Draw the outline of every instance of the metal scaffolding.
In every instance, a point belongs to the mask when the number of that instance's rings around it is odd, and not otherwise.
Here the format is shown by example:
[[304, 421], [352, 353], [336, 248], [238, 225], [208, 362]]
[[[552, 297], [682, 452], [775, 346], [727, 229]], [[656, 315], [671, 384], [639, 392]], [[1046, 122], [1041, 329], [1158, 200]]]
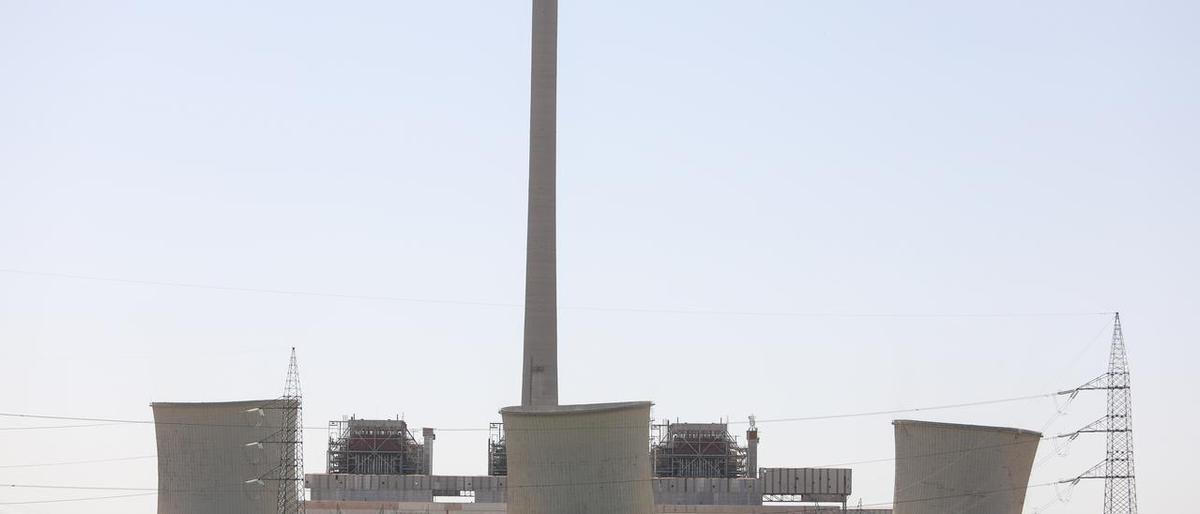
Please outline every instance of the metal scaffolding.
[[331, 422], [327, 456], [327, 472], [333, 474], [425, 475], [429, 473], [429, 461], [426, 457], [426, 447], [416, 440], [404, 420], [370, 420], [351, 418]]
[[655, 477], [685, 477], [738, 478], [747, 476], [746, 463], [747, 452], [729, 432], [727, 423], [672, 423], [666, 421], [651, 426], [651, 447]]
[[504, 432], [503, 423], [489, 423], [489, 430], [488, 453], [488, 476], [507, 476], [507, 452]]

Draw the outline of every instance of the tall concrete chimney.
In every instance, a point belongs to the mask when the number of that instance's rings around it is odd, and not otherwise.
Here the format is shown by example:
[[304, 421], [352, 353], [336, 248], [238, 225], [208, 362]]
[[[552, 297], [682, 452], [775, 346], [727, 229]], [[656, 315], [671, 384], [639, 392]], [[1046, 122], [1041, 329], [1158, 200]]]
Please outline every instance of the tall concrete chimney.
[[746, 473], [746, 478], [759, 478], [758, 459], [758, 446], [760, 441], [755, 416], [749, 416], [749, 427], [746, 433], [747, 442]]
[[533, 0], [529, 176], [529, 197], [527, 239], [527, 255], [522, 394], [522, 406], [558, 406], [557, 367], [556, 244], [556, 209], [555, 205], [556, 139], [557, 0]]
[[433, 475], [434, 449], [434, 442], [436, 438], [435, 432], [433, 428], [423, 428], [422, 435], [423, 435], [424, 465], [426, 474], [431, 476]]

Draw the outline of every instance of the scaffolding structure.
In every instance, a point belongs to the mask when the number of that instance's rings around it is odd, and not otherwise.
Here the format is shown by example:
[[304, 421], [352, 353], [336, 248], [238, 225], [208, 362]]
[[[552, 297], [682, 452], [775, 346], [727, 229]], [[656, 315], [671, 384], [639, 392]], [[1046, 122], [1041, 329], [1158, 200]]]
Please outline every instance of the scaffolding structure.
[[352, 416], [339, 421], [331, 421], [327, 457], [327, 472], [331, 474], [421, 475], [429, 474], [429, 461], [426, 457], [426, 447], [415, 439], [404, 420], [377, 420], [357, 419]]
[[729, 433], [727, 423], [672, 423], [666, 421], [651, 426], [651, 449], [655, 477], [739, 478], [748, 476], [746, 465], [747, 449], [738, 444], [737, 438]]
[[489, 423], [489, 430], [488, 453], [488, 476], [507, 476], [507, 454], [503, 423]]

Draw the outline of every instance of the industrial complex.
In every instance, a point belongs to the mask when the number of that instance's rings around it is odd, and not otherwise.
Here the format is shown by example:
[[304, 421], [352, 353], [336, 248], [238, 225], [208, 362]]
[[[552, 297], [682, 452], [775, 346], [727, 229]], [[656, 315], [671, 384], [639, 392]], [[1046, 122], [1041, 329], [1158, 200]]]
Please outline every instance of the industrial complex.
[[[557, 0], [533, 0], [529, 198], [522, 385], [519, 404], [497, 409], [502, 422], [492, 424], [486, 453], [487, 475], [475, 476], [434, 475], [436, 428], [415, 429], [402, 419], [364, 419], [352, 416], [330, 422], [324, 473], [304, 468], [298, 449], [303, 435], [298, 375], [294, 351], [285, 394], [279, 399], [218, 403], [153, 403], [157, 431], [160, 514], [427, 513], [456, 512], [531, 514], [640, 514], [663, 513], [752, 514], [833, 511], [866, 514], [1021, 514], [1039, 433], [1019, 429], [895, 420], [896, 484], [892, 509], [851, 508], [847, 502], [854, 489], [852, 469], [759, 466], [759, 428], [752, 417], [744, 434], [730, 431], [730, 423], [652, 421], [650, 401], [572, 405], [559, 403], [555, 221], [557, 34]], [[473, 503], [438, 503], [441, 497], [469, 497]], [[1101, 385], [1116, 389], [1113, 376]], [[1131, 448], [1129, 478], [1132, 485]]]

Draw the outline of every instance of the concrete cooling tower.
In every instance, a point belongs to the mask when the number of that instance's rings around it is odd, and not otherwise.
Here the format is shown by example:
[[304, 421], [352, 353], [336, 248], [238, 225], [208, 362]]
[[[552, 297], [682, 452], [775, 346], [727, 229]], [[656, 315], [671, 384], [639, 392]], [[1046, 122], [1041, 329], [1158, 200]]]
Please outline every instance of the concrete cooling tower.
[[1021, 429], [901, 420], [894, 423], [896, 451], [894, 514], [1021, 514], [1033, 461], [1041, 438], [1041, 433]]
[[538, 407], [533, 406], [509, 407], [501, 410], [506, 431], [508, 460], [508, 512], [534, 514], [586, 513], [593, 514], [652, 514], [654, 510], [650, 455], [647, 449], [651, 402], [616, 403]]
[[152, 403], [156, 430], [158, 465], [158, 514], [212, 514], [216, 513], [275, 514], [279, 482], [270, 478], [280, 463], [281, 445], [270, 443], [283, 423], [282, 410], [270, 408], [275, 400], [209, 403]]

